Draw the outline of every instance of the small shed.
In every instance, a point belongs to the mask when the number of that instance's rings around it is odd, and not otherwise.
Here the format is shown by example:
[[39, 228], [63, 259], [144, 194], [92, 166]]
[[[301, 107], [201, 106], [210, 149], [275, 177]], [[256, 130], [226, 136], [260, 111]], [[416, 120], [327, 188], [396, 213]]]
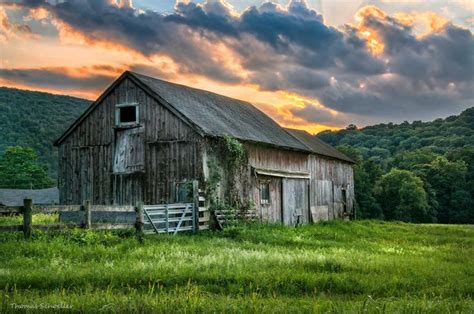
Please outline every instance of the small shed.
[[[114, 82], [55, 143], [59, 149], [59, 167], [58, 182], [60, 194], [59, 199], [62, 204], [79, 204], [88, 199], [95, 204], [134, 204], [139, 201], [149, 204], [171, 203], [179, 200], [184, 184], [197, 179], [201, 190], [214, 193], [216, 198], [223, 202], [229, 194], [248, 208], [254, 208], [262, 220], [291, 225], [313, 221], [350, 217], [353, 205], [353, 181], [352, 162], [348, 157], [304, 131], [285, 129], [248, 102], [126, 71]], [[245, 156], [234, 169], [228, 169], [228, 152], [221, 149], [223, 140], [230, 138], [238, 143], [244, 148]]]
[[24, 199], [30, 198], [34, 200], [35, 204], [42, 205], [46, 205], [59, 204], [59, 191], [57, 187], [42, 189], [0, 189], [0, 206], [22, 206]]

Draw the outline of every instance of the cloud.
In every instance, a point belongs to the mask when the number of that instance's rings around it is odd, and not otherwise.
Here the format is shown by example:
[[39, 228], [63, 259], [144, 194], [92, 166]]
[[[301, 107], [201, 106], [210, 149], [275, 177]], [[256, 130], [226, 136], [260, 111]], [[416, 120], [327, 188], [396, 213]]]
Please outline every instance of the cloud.
[[[66, 90], [81, 89], [87, 93], [89, 91], [99, 91], [105, 89], [115, 76], [109, 72], [117, 72], [113, 67], [97, 65], [92, 67], [72, 68], [59, 67], [37, 68], [39, 69], [24, 68], [0, 69], [0, 78], [5, 82], [15, 82], [21, 85], [25, 85], [41, 89]], [[104, 71], [109, 73], [105, 75]]]
[[[455, 25], [437, 14], [430, 12], [408, 12], [391, 15], [374, 6], [363, 7], [356, 15], [356, 24], [336, 28], [326, 24], [322, 16], [301, 0], [292, 0], [285, 6], [267, 2], [259, 6], [252, 6], [238, 14], [226, 1], [209, 0], [199, 4], [191, 1], [177, 3], [174, 12], [167, 14], [133, 8], [131, 1], [89, 0], [68, 0], [55, 4], [39, 0], [25, 0], [17, 4], [29, 10], [36, 10], [37, 14], [31, 14], [31, 19], [49, 17], [64, 40], [78, 40], [87, 45], [102, 45], [138, 54], [150, 60], [159, 57], [171, 59], [172, 69], [159, 66], [154, 68], [147, 63], [138, 63], [129, 67], [166, 78], [175, 79], [180, 76], [202, 77], [227, 85], [256, 86], [263, 91], [283, 91], [317, 101], [296, 105], [288, 104], [286, 109], [279, 108], [273, 114], [292, 123], [343, 123], [343, 119], [362, 115], [379, 119], [403, 120], [408, 112], [413, 119], [424, 119], [443, 114], [451, 114], [473, 104], [474, 41], [471, 31]], [[57, 71], [26, 69], [22, 78], [18, 69], [1, 71], [0, 76], [31, 82], [41, 81], [41, 72], [52, 77], [52, 83], [41, 84], [75, 85], [77, 77], [68, 77], [61, 83]]]
[[[12, 23], [9, 18], [4, 8], [0, 6], [0, 42], [4, 42], [12, 38], [19, 38], [34, 39], [38, 38], [38, 34], [34, 33], [31, 29], [27, 24], [20, 24]], [[16, 9], [13, 5], [12, 8]]]

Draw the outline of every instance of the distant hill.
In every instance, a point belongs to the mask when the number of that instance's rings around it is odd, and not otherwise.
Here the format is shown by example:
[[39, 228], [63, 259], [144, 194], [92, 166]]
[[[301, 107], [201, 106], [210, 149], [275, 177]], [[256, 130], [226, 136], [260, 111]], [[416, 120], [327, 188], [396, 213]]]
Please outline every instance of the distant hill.
[[337, 147], [355, 160], [354, 170], [356, 207], [360, 218], [393, 219], [416, 222], [467, 223], [474, 223], [474, 107], [464, 111], [459, 115], [427, 122], [415, 121], [411, 123], [405, 122], [397, 125], [392, 123], [375, 125], [360, 129], [350, 124], [345, 130], [320, 132], [317, 136], [328, 143]]
[[51, 176], [56, 177], [57, 169], [57, 153], [52, 143], [66, 130], [69, 125], [73, 123], [88, 106], [90, 101], [78, 98], [67, 96], [55, 95], [47, 93], [30, 91], [0, 87], [0, 154], [9, 146], [22, 145], [32, 147], [37, 151], [41, 161], [49, 166]]
[[442, 155], [452, 149], [473, 145], [474, 147], [474, 106], [464, 111], [459, 115], [427, 122], [415, 121], [411, 123], [406, 122], [399, 124], [387, 123], [389, 124], [379, 124], [358, 129], [353, 125], [348, 126], [346, 129], [337, 131], [324, 131], [318, 134], [317, 137], [334, 146], [348, 145], [356, 148], [361, 152], [364, 159], [371, 159], [379, 163], [383, 166], [390, 162], [393, 157], [398, 153], [402, 151], [411, 151], [423, 149]]

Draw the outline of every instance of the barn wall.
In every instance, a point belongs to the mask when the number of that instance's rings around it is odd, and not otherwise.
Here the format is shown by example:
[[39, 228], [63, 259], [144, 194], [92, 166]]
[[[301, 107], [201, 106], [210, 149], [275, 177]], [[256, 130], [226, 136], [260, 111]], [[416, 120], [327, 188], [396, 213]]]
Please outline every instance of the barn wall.
[[300, 152], [274, 148], [261, 145], [251, 144], [246, 144], [245, 148], [248, 154], [248, 161], [249, 165], [258, 168], [299, 172], [309, 172], [308, 163], [308, 154]]
[[[166, 108], [147, 95], [144, 91], [127, 78], [118, 85], [101, 102], [59, 146], [59, 165], [58, 184], [60, 192], [60, 203], [65, 204], [79, 204], [88, 199], [95, 204], [134, 204], [138, 201], [144, 201], [147, 205], [173, 200], [175, 181], [202, 179], [202, 164], [199, 160], [201, 143], [201, 137], [190, 127]], [[115, 128], [115, 104], [126, 102], [139, 102], [140, 128], [123, 131]], [[116, 147], [116, 143], [128, 143], [135, 143], [130, 160], [139, 160], [143, 163], [128, 173], [116, 173], [124, 169], [120, 164], [114, 168], [115, 154], [121, 147]], [[124, 131], [133, 133], [133, 140], [123, 140]], [[129, 153], [131, 145], [122, 150]]]
[[[290, 224], [295, 224], [293, 212], [300, 215], [300, 222], [306, 223], [310, 218], [315, 221], [345, 218], [343, 212], [344, 204], [342, 188], [346, 188], [346, 211], [352, 214], [354, 193], [353, 174], [352, 165], [341, 161], [321, 157], [300, 152], [278, 149], [262, 145], [244, 143], [248, 157], [248, 161], [237, 176], [236, 185], [236, 191], [242, 201], [250, 200], [256, 208], [259, 215], [263, 221], [274, 222], [283, 222]], [[305, 172], [310, 173], [310, 180], [301, 179], [295, 180], [257, 175], [252, 172], [252, 167], [290, 172]], [[270, 204], [262, 205], [260, 201], [260, 186], [261, 182], [270, 182]], [[220, 184], [220, 196], [223, 200], [226, 190], [226, 181], [224, 177]], [[299, 190], [304, 194], [309, 194], [309, 204], [306, 199], [301, 199]], [[304, 211], [309, 205], [311, 209], [307, 217]], [[219, 161], [219, 156], [213, 156]], [[296, 208], [285, 211], [291, 207]], [[287, 191], [285, 196], [285, 186]], [[313, 213], [312, 217], [308, 216]]]
[[[294, 151], [283, 150], [261, 145], [245, 143], [244, 145], [248, 155], [248, 162], [238, 174], [236, 188], [238, 194], [243, 201], [250, 200], [254, 205], [262, 221], [279, 222], [283, 220], [288, 224], [295, 224], [294, 217], [300, 215], [300, 222], [305, 223], [309, 221], [329, 220], [345, 218], [343, 211], [344, 206], [342, 189], [346, 188], [346, 211], [352, 214], [353, 206], [354, 190], [352, 165], [347, 163], [336, 160]], [[265, 169], [280, 170], [286, 172], [310, 172], [311, 180], [299, 179], [294, 182], [290, 179], [256, 175], [252, 171], [252, 167]], [[261, 182], [270, 182], [270, 204], [262, 205], [260, 201], [260, 186]], [[301, 190], [309, 195], [309, 203], [294, 193]], [[224, 177], [220, 185], [220, 198], [224, 198], [226, 187]], [[295, 214], [284, 210], [293, 206]], [[308, 206], [310, 210], [307, 217], [304, 211]], [[287, 191], [285, 196], [285, 186]]]
[[[309, 155], [309, 167], [311, 174], [311, 182], [310, 205], [316, 214], [317, 220], [329, 220], [341, 218], [345, 218], [343, 214], [344, 201], [346, 202], [346, 209], [348, 213], [352, 213], [353, 209], [354, 189], [353, 169], [351, 164], [331, 159], [324, 158], [314, 155]], [[346, 188], [346, 200], [343, 199], [342, 188]]]

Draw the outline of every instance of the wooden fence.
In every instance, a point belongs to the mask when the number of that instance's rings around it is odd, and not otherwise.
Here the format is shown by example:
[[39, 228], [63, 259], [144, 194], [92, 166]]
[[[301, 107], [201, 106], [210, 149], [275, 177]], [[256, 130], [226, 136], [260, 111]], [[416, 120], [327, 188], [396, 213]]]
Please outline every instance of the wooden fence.
[[[57, 205], [45, 206], [33, 205], [32, 199], [24, 199], [24, 206], [10, 207], [0, 206], [0, 215], [11, 214], [21, 214], [23, 217], [23, 224], [19, 225], [0, 225], [0, 232], [8, 232], [23, 231], [25, 238], [30, 239], [33, 229], [40, 230], [53, 230], [77, 228], [94, 229], [126, 229], [135, 228], [137, 233], [142, 234], [146, 231], [145, 225], [152, 226], [155, 231], [166, 232], [172, 232], [175, 234], [179, 231], [191, 230], [195, 231], [209, 228], [209, 215], [206, 208], [202, 207], [197, 207], [194, 203], [184, 204], [175, 204], [145, 205], [140, 202], [135, 206], [127, 205], [120, 206], [114, 205], [92, 205], [88, 200], [82, 205]], [[83, 220], [79, 223], [32, 224], [32, 213], [67, 213], [69, 212], [83, 212]], [[101, 213], [134, 213], [135, 217], [135, 223], [92, 223], [92, 217], [94, 212]], [[156, 219], [157, 214], [162, 216], [160, 210], [167, 214], [161, 218], [175, 224], [176, 216], [181, 208], [180, 213], [183, 219], [179, 225], [169, 225], [164, 229], [159, 225], [155, 228], [155, 224], [161, 223], [161, 219]], [[170, 212], [165, 208], [171, 208], [175, 211]], [[191, 221], [193, 227], [189, 228], [189, 221]], [[155, 215], [155, 221], [151, 216]], [[147, 208], [152, 215], [147, 212]], [[192, 218], [188, 218], [190, 213]]]

